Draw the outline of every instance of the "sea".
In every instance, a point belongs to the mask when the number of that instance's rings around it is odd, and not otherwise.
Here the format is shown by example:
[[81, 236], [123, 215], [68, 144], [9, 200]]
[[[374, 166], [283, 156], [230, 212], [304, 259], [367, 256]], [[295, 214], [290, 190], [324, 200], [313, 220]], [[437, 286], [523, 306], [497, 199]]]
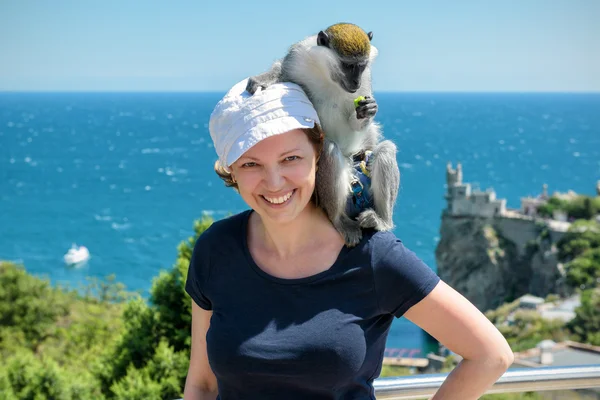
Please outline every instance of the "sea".
[[[0, 259], [22, 263], [28, 272], [71, 287], [86, 283], [86, 277], [103, 278], [112, 274], [130, 290], [139, 290], [146, 297], [155, 277], [175, 263], [178, 244], [193, 235], [193, 221], [209, 214], [216, 220], [248, 208], [234, 190], [227, 188], [212, 170], [216, 156], [208, 130], [209, 113], [224, 93], [0, 93]], [[481, 190], [493, 188], [498, 198], [506, 198], [508, 208], [519, 208], [521, 197], [540, 195], [543, 184], [548, 184], [548, 193], [573, 191], [593, 196], [600, 176], [600, 94], [564, 93], [393, 93], [374, 93], [380, 107], [376, 119], [381, 124], [384, 136], [397, 144], [402, 180], [394, 216], [395, 234], [435, 271], [435, 255], [446, 188], [446, 166], [462, 163], [464, 181]], [[393, 322], [387, 343], [388, 349], [420, 349], [423, 353], [431, 349], [431, 338], [404, 317]], [[75, 269], [65, 265], [62, 258], [73, 243], [86, 246], [92, 255], [88, 263]]]

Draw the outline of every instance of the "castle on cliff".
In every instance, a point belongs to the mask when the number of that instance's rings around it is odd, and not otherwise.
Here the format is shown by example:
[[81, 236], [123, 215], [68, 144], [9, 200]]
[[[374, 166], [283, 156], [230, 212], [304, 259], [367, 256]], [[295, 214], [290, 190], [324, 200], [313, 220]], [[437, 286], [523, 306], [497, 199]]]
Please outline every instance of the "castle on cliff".
[[494, 189], [487, 189], [486, 191], [472, 190], [471, 185], [462, 181], [462, 167], [459, 162], [455, 170], [449, 161], [446, 170], [447, 192], [445, 196], [447, 203], [446, 212], [451, 215], [474, 216], [489, 217], [502, 215], [506, 215], [506, 199], [497, 199]]
[[[483, 191], [472, 189], [470, 184], [463, 182], [462, 164], [458, 162], [455, 170], [450, 162], [448, 162], [446, 170], [446, 178], [447, 190], [445, 196], [447, 204], [444, 214], [451, 216], [492, 217], [515, 218], [533, 220], [540, 218], [538, 208], [546, 203], [550, 198], [547, 184], [543, 185], [542, 192], [534, 197], [521, 197], [521, 204], [519, 209], [508, 209], [506, 205], [506, 199], [498, 199], [494, 190], [490, 188]], [[570, 225], [565, 212], [560, 210], [555, 210], [549, 222], [555, 230], [566, 231]], [[565, 200], [571, 200], [578, 196], [574, 191], [570, 190], [566, 193], [554, 192], [552, 196]], [[596, 191], [600, 197], [600, 181], [597, 182]]]

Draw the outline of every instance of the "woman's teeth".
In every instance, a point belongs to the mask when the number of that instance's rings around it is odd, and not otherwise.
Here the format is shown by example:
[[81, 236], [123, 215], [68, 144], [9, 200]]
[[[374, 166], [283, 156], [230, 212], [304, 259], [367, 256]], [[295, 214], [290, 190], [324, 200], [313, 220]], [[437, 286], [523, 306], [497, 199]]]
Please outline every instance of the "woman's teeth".
[[290, 191], [289, 193], [284, 196], [281, 196], [276, 198], [272, 198], [265, 196], [263, 196], [266, 200], [273, 204], [281, 204], [285, 202], [292, 196], [293, 192], [294, 191]]

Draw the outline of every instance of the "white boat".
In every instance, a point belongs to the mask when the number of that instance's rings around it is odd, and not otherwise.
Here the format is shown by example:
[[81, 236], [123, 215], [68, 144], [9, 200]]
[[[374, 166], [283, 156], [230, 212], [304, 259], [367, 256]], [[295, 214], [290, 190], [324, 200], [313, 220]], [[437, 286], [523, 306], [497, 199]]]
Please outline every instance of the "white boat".
[[78, 246], [74, 243], [72, 246], [64, 256], [64, 260], [67, 265], [71, 265], [80, 264], [86, 262], [90, 258], [90, 254], [88, 249], [84, 246]]

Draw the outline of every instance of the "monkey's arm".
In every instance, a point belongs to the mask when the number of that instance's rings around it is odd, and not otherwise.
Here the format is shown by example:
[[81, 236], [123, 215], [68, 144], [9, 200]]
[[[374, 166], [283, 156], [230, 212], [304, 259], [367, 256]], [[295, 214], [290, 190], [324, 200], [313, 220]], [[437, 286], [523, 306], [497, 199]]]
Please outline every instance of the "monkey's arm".
[[272, 66], [270, 70], [259, 75], [249, 77], [246, 89], [249, 93], [253, 95], [257, 91], [259, 87], [263, 89], [271, 85], [280, 81], [281, 73], [282, 70], [281, 65], [281, 60], [277, 60]]
[[399, 188], [400, 180], [400, 174], [396, 158], [397, 149], [395, 144], [391, 140], [386, 140], [379, 143], [373, 150], [371, 157], [371, 163], [369, 168], [371, 175], [371, 185], [370, 189], [374, 204], [374, 209], [367, 209], [359, 214], [357, 218], [362, 228], [373, 228], [379, 231], [384, 231], [393, 229], [393, 209], [395, 205]]
[[350, 184], [351, 180], [351, 167], [335, 143], [325, 137], [323, 149], [320, 156], [316, 177], [315, 188], [318, 204], [325, 212], [348, 246], [356, 246], [362, 237], [362, 232], [358, 222], [349, 218], [346, 213], [346, 206], [348, 197], [351, 191]]

